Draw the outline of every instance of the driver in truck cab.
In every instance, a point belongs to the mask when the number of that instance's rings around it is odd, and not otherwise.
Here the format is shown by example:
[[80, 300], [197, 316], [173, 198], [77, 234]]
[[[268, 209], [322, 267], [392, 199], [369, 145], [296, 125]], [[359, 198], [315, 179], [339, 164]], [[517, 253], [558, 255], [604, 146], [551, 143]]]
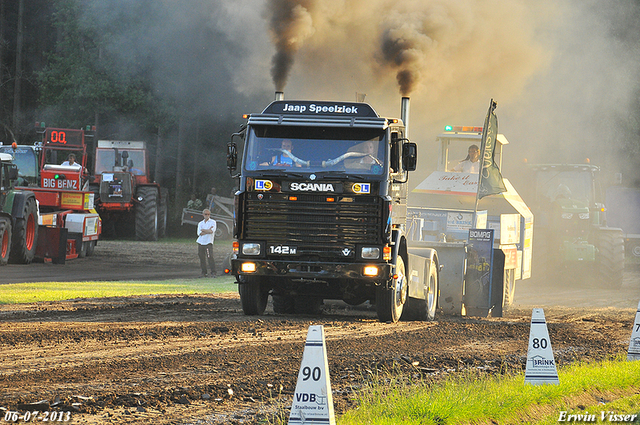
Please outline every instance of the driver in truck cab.
[[[273, 156], [270, 162], [265, 162], [260, 165], [282, 166], [286, 167], [290, 167], [294, 166], [294, 163], [291, 157], [287, 156], [284, 151], [291, 153], [293, 149], [293, 144], [291, 140], [287, 139], [283, 139], [281, 143], [281, 152]], [[302, 166], [299, 164], [295, 164], [298, 167]]]

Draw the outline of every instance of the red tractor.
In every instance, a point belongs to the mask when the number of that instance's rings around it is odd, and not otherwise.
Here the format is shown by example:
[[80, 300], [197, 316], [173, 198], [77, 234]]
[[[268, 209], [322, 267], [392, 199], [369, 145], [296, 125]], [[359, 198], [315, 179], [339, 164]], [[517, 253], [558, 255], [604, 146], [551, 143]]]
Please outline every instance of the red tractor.
[[121, 233], [133, 224], [134, 228], [135, 240], [154, 241], [165, 236], [166, 232], [168, 191], [162, 188], [150, 177], [148, 153], [145, 142], [141, 141], [124, 141], [98, 140], [95, 157], [94, 173], [90, 187], [96, 195], [96, 207], [108, 231]]
[[[22, 257], [15, 262], [29, 263], [34, 257], [49, 259], [54, 262], [62, 263], [67, 259], [92, 255], [102, 230], [100, 217], [93, 208], [94, 195], [87, 190], [89, 177], [85, 167], [87, 159], [84, 130], [49, 128], [45, 128], [42, 134], [42, 142], [33, 147], [33, 152], [39, 152], [39, 172], [37, 176], [23, 174], [21, 181], [29, 186], [15, 188], [33, 192], [35, 196], [32, 209], [37, 218], [35, 237], [37, 241]], [[8, 152], [16, 164], [25, 165], [31, 157], [29, 147], [12, 146]], [[80, 160], [76, 164], [70, 160], [72, 156]], [[26, 166], [25, 173], [32, 168]], [[14, 249], [12, 256], [17, 255]]]

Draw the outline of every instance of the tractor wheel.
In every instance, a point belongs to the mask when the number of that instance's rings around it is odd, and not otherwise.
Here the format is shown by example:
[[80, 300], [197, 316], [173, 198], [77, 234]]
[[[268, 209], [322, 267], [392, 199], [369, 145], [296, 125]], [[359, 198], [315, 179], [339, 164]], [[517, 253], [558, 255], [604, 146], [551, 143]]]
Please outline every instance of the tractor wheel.
[[159, 217], [157, 199], [158, 192], [156, 187], [150, 186], [143, 186], [138, 188], [136, 195], [138, 199], [142, 199], [135, 209], [135, 232], [136, 240], [145, 241], [157, 241], [158, 237]]
[[294, 299], [290, 296], [278, 295], [272, 295], [273, 309], [276, 314], [291, 314], [295, 313], [294, 303]]
[[32, 262], [35, 257], [38, 233], [37, 211], [37, 207], [35, 198], [28, 198], [25, 203], [23, 213], [23, 217], [16, 219], [15, 225], [13, 229], [12, 242], [10, 257], [10, 262], [21, 264], [28, 264]]
[[260, 279], [253, 277], [245, 277], [238, 285], [242, 308], [245, 315], [261, 315], [264, 313], [267, 304], [269, 291], [265, 284]]
[[11, 227], [11, 221], [6, 218], [0, 218], [0, 266], [4, 266], [8, 263], [11, 247], [11, 234], [12, 236]]
[[161, 189], [161, 198], [158, 204], [158, 238], [162, 238], [166, 237], [166, 233], [168, 216], [168, 189]]
[[420, 299], [408, 297], [401, 319], [404, 320], [425, 321], [431, 321], [435, 319], [437, 307], [438, 295], [438, 279], [436, 267], [435, 263], [430, 263], [429, 268], [425, 272], [425, 277], [427, 280], [424, 290], [425, 294], [425, 299]]
[[618, 289], [622, 286], [624, 265], [625, 261], [624, 254], [624, 240], [622, 231], [618, 229], [608, 228], [602, 228], [597, 231], [596, 244], [598, 251], [596, 255], [597, 278], [602, 285], [611, 288]]
[[376, 308], [379, 321], [384, 322], [397, 322], [401, 317], [407, 298], [408, 290], [406, 278], [405, 263], [401, 255], [397, 256], [396, 272], [397, 278], [391, 280], [391, 288], [381, 285], [376, 288]]

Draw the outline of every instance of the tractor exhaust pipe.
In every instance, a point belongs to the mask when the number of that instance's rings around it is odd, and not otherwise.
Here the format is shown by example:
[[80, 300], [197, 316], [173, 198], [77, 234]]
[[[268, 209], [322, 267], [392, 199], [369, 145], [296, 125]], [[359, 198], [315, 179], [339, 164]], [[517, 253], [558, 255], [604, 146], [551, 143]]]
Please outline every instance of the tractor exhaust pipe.
[[410, 102], [410, 98], [408, 97], [402, 97], [401, 102], [401, 118], [404, 124], [405, 128], [405, 137], [408, 138], [409, 136], [409, 118]]
[[276, 91], [275, 94], [275, 101], [280, 101], [284, 100], [284, 93], [281, 91]]

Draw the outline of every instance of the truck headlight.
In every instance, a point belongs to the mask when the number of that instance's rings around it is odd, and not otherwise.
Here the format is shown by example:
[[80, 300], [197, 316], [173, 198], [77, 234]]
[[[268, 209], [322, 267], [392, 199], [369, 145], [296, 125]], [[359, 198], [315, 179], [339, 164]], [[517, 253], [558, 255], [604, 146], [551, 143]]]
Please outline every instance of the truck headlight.
[[573, 215], [573, 213], [562, 213], [561, 216], [564, 219], [572, 219]]
[[361, 257], [364, 259], [378, 259], [380, 256], [380, 248], [378, 247], [363, 247], [361, 253]]
[[586, 213], [579, 213], [578, 215], [579, 219], [580, 219], [584, 220], [589, 219], [590, 216], [588, 212]]
[[244, 255], [248, 255], [255, 256], [260, 255], [261, 251], [261, 248], [259, 243], [246, 243], [242, 245], [242, 252]]

